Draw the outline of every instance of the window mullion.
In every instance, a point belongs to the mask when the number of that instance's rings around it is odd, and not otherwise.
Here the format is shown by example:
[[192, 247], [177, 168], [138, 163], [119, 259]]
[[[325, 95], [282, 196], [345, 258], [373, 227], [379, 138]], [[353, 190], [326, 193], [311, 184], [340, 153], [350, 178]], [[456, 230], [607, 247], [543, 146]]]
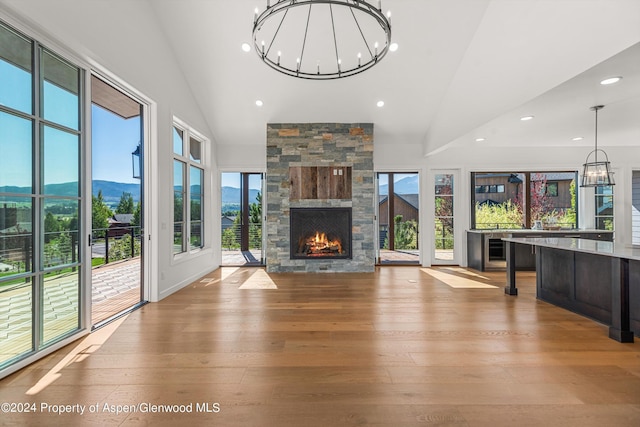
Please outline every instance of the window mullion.
[[33, 171], [32, 192], [33, 196], [32, 217], [32, 246], [31, 250], [32, 256], [31, 265], [33, 276], [32, 280], [33, 310], [33, 336], [34, 348], [37, 352], [42, 346], [43, 327], [42, 274], [42, 255], [43, 241], [42, 218], [42, 194], [43, 190], [42, 179], [42, 152], [43, 148], [42, 137], [41, 81], [42, 75], [40, 56], [41, 45], [33, 41], [33, 55], [32, 92], [33, 102], [32, 111], [34, 115], [33, 130], [33, 149], [32, 153], [33, 159]]
[[[191, 165], [187, 157], [187, 159], [184, 176], [184, 201], [184, 215], [185, 231], [183, 234], [183, 247], [185, 252], [189, 252], [190, 250], [191, 219], [190, 214], [191, 210], [190, 205], [191, 205], [190, 176], [190, 169]], [[188, 141], [188, 137], [184, 139]], [[188, 143], [186, 148], [188, 149]], [[188, 151], [184, 152], [188, 154]]]

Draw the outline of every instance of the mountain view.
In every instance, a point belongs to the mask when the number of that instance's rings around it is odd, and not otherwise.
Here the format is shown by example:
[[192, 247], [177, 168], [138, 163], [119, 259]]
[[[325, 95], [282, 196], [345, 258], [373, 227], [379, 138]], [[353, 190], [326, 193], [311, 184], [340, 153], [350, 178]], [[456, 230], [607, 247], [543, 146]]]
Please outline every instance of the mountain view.
[[[400, 194], [419, 194], [419, 176], [416, 174], [402, 179], [394, 183], [394, 189], [395, 193]], [[388, 185], [386, 184], [380, 186], [379, 189], [380, 194], [388, 194]]]
[[[92, 194], [97, 196], [98, 192], [102, 190], [103, 197], [106, 202], [113, 202], [117, 203], [120, 199], [123, 192], [130, 193], [136, 203], [140, 198], [140, 184], [121, 183], [108, 181], [95, 180], [93, 183]], [[54, 194], [60, 196], [74, 197], [78, 195], [78, 182], [68, 182], [64, 183], [49, 184], [45, 186], [45, 194]], [[4, 186], [0, 186], [0, 192], [5, 193], [18, 193], [31, 194], [31, 187]]]
[[[222, 216], [235, 216], [240, 209], [241, 193], [241, 188], [227, 186], [223, 186], [221, 193]], [[257, 203], [257, 197], [261, 190], [253, 189], [249, 189], [249, 203]]]
[[[240, 188], [225, 186], [223, 186], [222, 189], [221, 199], [223, 204], [236, 204], [240, 202], [241, 198], [241, 192]], [[256, 203], [257, 199], [257, 196], [260, 192], [260, 190], [254, 189], [249, 189], [249, 203]]]
[[131, 193], [133, 200], [137, 203], [140, 199], [140, 184], [130, 183], [122, 183], [110, 181], [94, 180], [92, 183], [92, 193], [95, 197], [101, 189], [105, 203], [109, 205], [118, 203], [123, 193]]
[[[95, 197], [101, 189], [104, 201], [110, 207], [116, 206], [119, 202], [123, 193], [130, 193], [136, 204], [140, 199], [140, 185], [133, 183], [122, 183], [109, 181], [95, 180], [92, 184], [92, 193]], [[78, 182], [68, 182], [45, 185], [44, 194], [51, 194], [59, 196], [74, 197], [78, 196]], [[0, 193], [31, 194], [31, 187], [5, 186], [0, 186]], [[62, 200], [61, 203], [67, 203], [67, 201]]]
[[[45, 186], [45, 194], [56, 194], [54, 195], [73, 197], [78, 195], [78, 182], [70, 182], [68, 183], [54, 184], [50, 184]], [[0, 192], [5, 193], [16, 193], [31, 194], [31, 187], [5, 186], [0, 186]]]

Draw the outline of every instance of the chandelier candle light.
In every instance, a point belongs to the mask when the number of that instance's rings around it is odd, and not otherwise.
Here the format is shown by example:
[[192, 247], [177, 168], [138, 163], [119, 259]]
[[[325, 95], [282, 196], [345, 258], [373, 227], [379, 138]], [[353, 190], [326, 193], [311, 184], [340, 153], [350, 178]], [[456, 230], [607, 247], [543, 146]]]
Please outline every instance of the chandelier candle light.
[[305, 79], [318, 80], [337, 79], [354, 75], [369, 69], [381, 61], [387, 53], [391, 44], [391, 13], [384, 14], [379, 0], [376, 6], [365, 0], [280, 0], [275, 2], [267, 0], [265, 10], [261, 13], [256, 7], [253, 22], [253, 42], [255, 50], [262, 61], [272, 68], [286, 75]]
[[[598, 111], [605, 107], [602, 105], [598, 105], [590, 108], [593, 111], [595, 111], [595, 149], [589, 153], [583, 165], [584, 166], [581, 187], [597, 187], [614, 185], [613, 174], [607, 154], [603, 150], [599, 149], [597, 144], [598, 130]], [[598, 160], [598, 152], [600, 152], [604, 155], [605, 161]], [[589, 162], [589, 158], [593, 155], [593, 161]]]

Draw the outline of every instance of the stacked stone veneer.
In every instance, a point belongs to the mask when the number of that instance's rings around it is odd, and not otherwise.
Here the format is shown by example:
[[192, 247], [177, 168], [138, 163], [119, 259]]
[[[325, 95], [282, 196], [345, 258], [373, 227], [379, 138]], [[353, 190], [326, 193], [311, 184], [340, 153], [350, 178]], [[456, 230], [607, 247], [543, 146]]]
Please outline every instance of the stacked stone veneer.
[[[373, 124], [267, 124], [266, 221], [266, 266], [268, 272], [373, 272], [375, 267], [374, 230], [374, 215]], [[289, 211], [290, 207], [352, 207], [352, 259], [290, 259], [290, 230]], [[293, 166], [352, 166], [352, 199], [305, 199], [291, 200], [289, 169]]]

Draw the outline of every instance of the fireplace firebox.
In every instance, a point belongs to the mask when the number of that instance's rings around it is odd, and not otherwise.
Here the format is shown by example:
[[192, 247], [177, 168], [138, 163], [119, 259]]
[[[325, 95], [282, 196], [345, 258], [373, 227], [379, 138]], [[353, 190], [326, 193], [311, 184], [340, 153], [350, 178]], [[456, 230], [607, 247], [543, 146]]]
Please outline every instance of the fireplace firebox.
[[351, 242], [352, 221], [351, 216], [351, 208], [333, 207], [325, 208], [290, 208], [290, 259], [352, 259]]

